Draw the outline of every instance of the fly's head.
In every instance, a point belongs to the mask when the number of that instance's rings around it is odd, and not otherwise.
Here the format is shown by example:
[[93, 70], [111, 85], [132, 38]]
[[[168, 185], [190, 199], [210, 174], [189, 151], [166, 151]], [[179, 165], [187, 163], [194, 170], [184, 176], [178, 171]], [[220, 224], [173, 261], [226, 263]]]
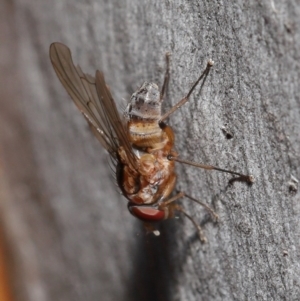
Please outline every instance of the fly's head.
[[162, 102], [160, 92], [158, 87], [155, 83], [151, 83], [145, 82], [131, 97], [130, 101], [125, 110], [125, 115], [144, 119], [159, 120], [161, 116], [161, 104]]

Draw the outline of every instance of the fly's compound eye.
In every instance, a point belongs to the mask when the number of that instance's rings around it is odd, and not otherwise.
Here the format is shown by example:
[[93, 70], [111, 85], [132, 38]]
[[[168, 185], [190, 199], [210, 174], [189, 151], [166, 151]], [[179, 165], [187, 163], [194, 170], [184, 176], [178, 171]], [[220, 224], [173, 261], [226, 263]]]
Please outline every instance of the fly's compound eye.
[[147, 222], [152, 222], [164, 220], [166, 217], [165, 211], [157, 209], [157, 208], [150, 206], [142, 206], [130, 205], [129, 203], [128, 208], [129, 210], [132, 215], [141, 220]]

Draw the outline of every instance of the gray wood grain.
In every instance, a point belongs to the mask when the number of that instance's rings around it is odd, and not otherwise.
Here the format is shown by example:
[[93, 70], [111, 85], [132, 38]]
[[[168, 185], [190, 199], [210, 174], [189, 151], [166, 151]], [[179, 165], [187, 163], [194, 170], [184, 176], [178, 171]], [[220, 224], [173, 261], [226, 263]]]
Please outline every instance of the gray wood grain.
[[[297, 181], [300, 177], [300, 67], [300, 1], [236, 1], [231, 3], [216, 1], [141, 1], [17, 0], [13, 2], [1, 0], [1, 17], [0, 128], [1, 190], [0, 200], [1, 224], [5, 231], [10, 250], [16, 300], [258, 300], [300, 300], [300, 200]], [[184, 217], [160, 224], [161, 237], [146, 236], [143, 227], [127, 213], [126, 203], [115, 187], [105, 154], [55, 76], [48, 57], [49, 44], [55, 41], [63, 42], [71, 48], [75, 62], [92, 75], [97, 68], [102, 70], [118, 104], [123, 107], [133, 91], [146, 80], [162, 84], [165, 65], [164, 56], [166, 50], [172, 52], [171, 77], [165, 111], [178, 101], [186, 92], [211, 58], [216, 62], [200, 97], [198, 89], [188, 103], [168, 120], [176, 132], [176, 149], [184, 158], [253, 174], [257, 182], [252, 186], [239, 182], [228, 185], [230, 176], [215, 172], [209, 172], [186, 166], [178, 165], [178, 187], [212, 206], [220, 216], [219, 224], [213, 223], [204, 209], [186, 200], [181, 202], [203, 226], [208, 242], [205, 246], [198, 241], [194, 227]]]

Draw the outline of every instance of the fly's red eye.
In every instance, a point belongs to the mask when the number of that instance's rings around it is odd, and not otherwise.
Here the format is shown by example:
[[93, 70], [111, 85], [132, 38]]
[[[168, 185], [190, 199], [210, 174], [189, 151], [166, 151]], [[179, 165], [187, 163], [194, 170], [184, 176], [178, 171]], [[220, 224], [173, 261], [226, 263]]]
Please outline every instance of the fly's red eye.
[[145, 221], [151, 222], [152, 221], [159, 221], [165, 219], [165, 212], [161, 210], [159, 210], [150, 206], [130, 206], [129, 209], [132, 215], [133, 215], [139, 219]]

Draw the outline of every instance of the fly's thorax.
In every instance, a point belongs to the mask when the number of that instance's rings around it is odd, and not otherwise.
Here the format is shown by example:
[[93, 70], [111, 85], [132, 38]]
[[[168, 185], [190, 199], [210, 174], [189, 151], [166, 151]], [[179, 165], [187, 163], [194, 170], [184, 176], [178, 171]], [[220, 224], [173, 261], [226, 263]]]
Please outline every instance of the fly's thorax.
[[138, 205], [153, 204], [158, 202], [163, 199], [165, 199], [169, 196], [173, 189], [176, 181], [176, 175], [174, 171], [174, 162], [167, 159], [163, 150], [157, 151], [151, 154], [140, 150], [135, 150], [138, 162], [138, 170], [136, 171], [132, 170], [129, 165], [125, 164], [119, 163], [117, 170], [117, 174], [118, 184], [126, 198], [134, 204]]

